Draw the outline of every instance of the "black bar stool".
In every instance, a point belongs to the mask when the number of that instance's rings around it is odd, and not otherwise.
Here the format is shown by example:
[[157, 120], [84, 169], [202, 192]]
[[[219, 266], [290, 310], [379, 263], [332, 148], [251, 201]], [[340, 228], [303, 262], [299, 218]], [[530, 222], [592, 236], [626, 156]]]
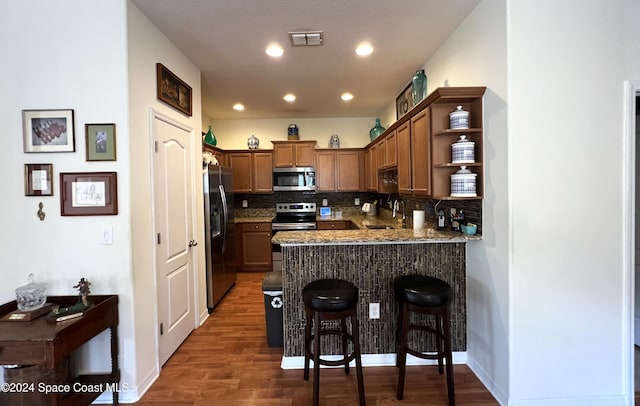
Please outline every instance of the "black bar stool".
[[[399, 376], [397, 390], [397, 400], [403, 399], [407, 353], [420, 358], [438, 360], [438, 373], [443, 374], [443, 360], [446, 360], [446, 372], [449, 406], [455, 406], [451, 340], [448, 308], [452, 300], [452, 291], [450, 286], [445, 282], [439, 279], [427, 276], [417, 275], [398, 276], [394, 280], [394, 291], [399, 302], [400, 308], [396, 334], [397, 340], [397, 354], [396, 365], [399, 369]], [[408, 335], [411, 330], [421, 330], [435, 335], [436, 352], [423, 353], [408, 347]], [[435, 315], [435, 327], [424, 325], [410, 324], [410, 312], [431, 315]]]
[[[303, 289], [303, 301], [305, 305], [306, 318], [305, 331], [305, 357], [304, 378], [306, 382], [309, 377], [309, 363], [312, 358], [314, 362], [314, 383], [313, 402], [314, 406], [319, 405], [319, 377], [320, 365], [332, 366], [345, 365], [345, 374], [349, 374], [349, 361], [355, 360], [358, 384], [359, 402], [361, 406], [366, 405], [365, 398], [359, 339], [359, 331], [357, 315], [358, 288], [350, 282], [338, 279], [322, 279], [307, 284]], [[339, 335], [342, 339], [342, 352], [343, 358], [338, 360], [324, 360], [320, 358], [320, 338], [324, 335]], [[323, 328], [322, 324], [323, 320], [340, 320], [340, 329], [334, 328]], [[351, 333], [349, 334], [346, 327], [346, 318], [351, 320]], [[348, 341], [353, 342], [353, 351], [348, 355]], [[313, 341], [313, 351], [311, 346]]]

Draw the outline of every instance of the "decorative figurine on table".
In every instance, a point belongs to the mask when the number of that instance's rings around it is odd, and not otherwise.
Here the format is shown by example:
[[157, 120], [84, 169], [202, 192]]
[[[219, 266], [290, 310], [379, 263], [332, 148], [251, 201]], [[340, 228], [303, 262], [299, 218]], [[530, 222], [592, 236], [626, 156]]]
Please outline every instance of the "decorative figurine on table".
[[77, 288], [79, 292], [79, 296], [80, 300], [79, 300], [78, 304], [82, 303], [85, 307], [89, 307], [90, 305], [90, 301], [88, 300], [88, 296], [90, 292], [90, 288], [91, 283], [87, 280], [85, 278], [81, 278], [79, 282], [75, 285], [74, 284], [73, 288]]

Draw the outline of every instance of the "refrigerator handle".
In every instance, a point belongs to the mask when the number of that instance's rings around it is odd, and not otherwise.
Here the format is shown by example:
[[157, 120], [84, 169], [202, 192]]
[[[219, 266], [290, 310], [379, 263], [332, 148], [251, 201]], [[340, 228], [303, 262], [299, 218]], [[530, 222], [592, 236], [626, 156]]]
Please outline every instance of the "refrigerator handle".
[[225, 194], [224, 186], [220, 183], [219, 188], [221, 197], [223, 209], [223, 224], [221, 229], [223, 240], [222, 253], [226, 252], [227, 241], [227, 237], [226, 235], [227, 231], [228, 219], [228, 210], [226, 192]]

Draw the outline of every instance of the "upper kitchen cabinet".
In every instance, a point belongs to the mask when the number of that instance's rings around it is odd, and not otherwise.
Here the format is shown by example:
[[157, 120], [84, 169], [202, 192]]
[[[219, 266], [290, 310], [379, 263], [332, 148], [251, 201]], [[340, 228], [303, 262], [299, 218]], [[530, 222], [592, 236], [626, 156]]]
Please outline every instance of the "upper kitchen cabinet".
[[359, 149], [332, 149], [316, 150], [316, 190], [319, 192], [332, 192], [363, 191], [365, 187], [364, 158], [364, 150]]
[[316, 141], [272, 141], [274, 147], [273, 154], [273, 167], [277, 168], [282, 167], [315, 167], [315, 151]]
[[426, 197], [430, 196], [430, 148], [429, 125], [429, 107], [416, 114], [407, 121], [397, 128], [398, 154], [398, 193], [402, 195], [408, 195]]
[[[431, 142], [432, 194], [433, 198], [442, 200], [471, 199], [483, 199], [484, 172], [483, 161], [483, 106], [482, 97], [485, 88], [460, 88], [459, 93], [455, 96], [448, 96], [445, 92], [440, 99], [431, 105]], [[463, 166], [475, 175], [476, 196], [452, 197], [451, 184], [451, 175], [455, 174]], [[466, 136], [466, 140], [473, 143], [473, 159], [452, 159], [452, 145], [458, 141], [461, 135]], [[469, 112], [469, 124], [467, 129], [450, 129], [449, 113], [456, 111], [458, 105]]]
[[203, 143], [203, 151], [212, 153], [213, 155], [221, 166], [228, 166], [226, 160], [226, 155], [224, 151], [222, 149], [206, 144]]
[[252, 152], [242, 151], [230, 151], [227, 156], [229, 165], [233, 169], [234, 183], [234, 192], [239, 193], [272, 193], [272, 188], [273, 156], [271, 151]]
[[[372, 188], [375, 183], [372, 179], [374, 162], [377, 158], [377, 168], [385, 175], [389, 174], [388, 168], [393, 168], [393, 154], [389, 153], [390, 146], [396, 145], [397, 188], [398, 194], [433, 198], [441, 200], [472, 199], [483, 199], [483, 148], [482, 99], [486, 87], [447, 87], [438, 88], [395, 123], [382, 135], [367, 147], [367, 188]], [[451, 193], [451, 175], [455, 174], [463, 166], [472, 173], [463, 177], [475, 179], [476, 193]], [[462, 134], [473, 144], [475, 159], [462, 161], [452, 159], [452, 144], [457, 142]], [[469, 113], [469, 128], [461, 129], [450, 129], [449, 114], [457, 110], [458, 106]], [[391, 141], [395, 136], [395, 144]], [[380, 182], [377, 186], [380, 192]], [[384, 163], [379, 162], [384, 158]]]

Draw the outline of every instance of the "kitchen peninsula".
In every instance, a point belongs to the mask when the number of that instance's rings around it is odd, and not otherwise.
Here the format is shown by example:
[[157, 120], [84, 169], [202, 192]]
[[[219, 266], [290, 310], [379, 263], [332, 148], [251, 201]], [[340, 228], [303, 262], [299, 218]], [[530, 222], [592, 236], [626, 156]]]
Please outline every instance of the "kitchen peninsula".
[[[393, 292], [393, 278], [400, 275], [411, 274], [429, 275], [444, 280], [451, 285], [454, 293], [451, 319], [453, 350], [457, 352], [466, 352], [466, 320], [465, 247], [466, 241], [482, 239], [480, 236], [466, 236], [459, 233], [443, 232], [425, 228], [420, 230], [404, 229], [362, 229], [331, 231], [295, 231], [278, 233], [273, 238], [273, 242], [281, 245], [283, 257], [284, 341], [283, 367], [298, 367], [295, 357], [304, 356], [303, 339], [305, 318], [301, 292], [304, 286], [311, 281], [323, 278], [338, 278], [350, 281], [359, 288], [358, 316], [360, 323], [360, 336], [361, 350], [366, 362], [368, 355], [381, 357], [371, 362], [384, 363], [384, 354], [395, 354], [395, 324], [398, 311]], [[412, 338], [411, 345], [422, 352], [434, 347], [425, 336]], [[369, 319], [369, 303], [380, 303], [380, 319]], [[333, 347], [322, 352], [335, 354]]]

